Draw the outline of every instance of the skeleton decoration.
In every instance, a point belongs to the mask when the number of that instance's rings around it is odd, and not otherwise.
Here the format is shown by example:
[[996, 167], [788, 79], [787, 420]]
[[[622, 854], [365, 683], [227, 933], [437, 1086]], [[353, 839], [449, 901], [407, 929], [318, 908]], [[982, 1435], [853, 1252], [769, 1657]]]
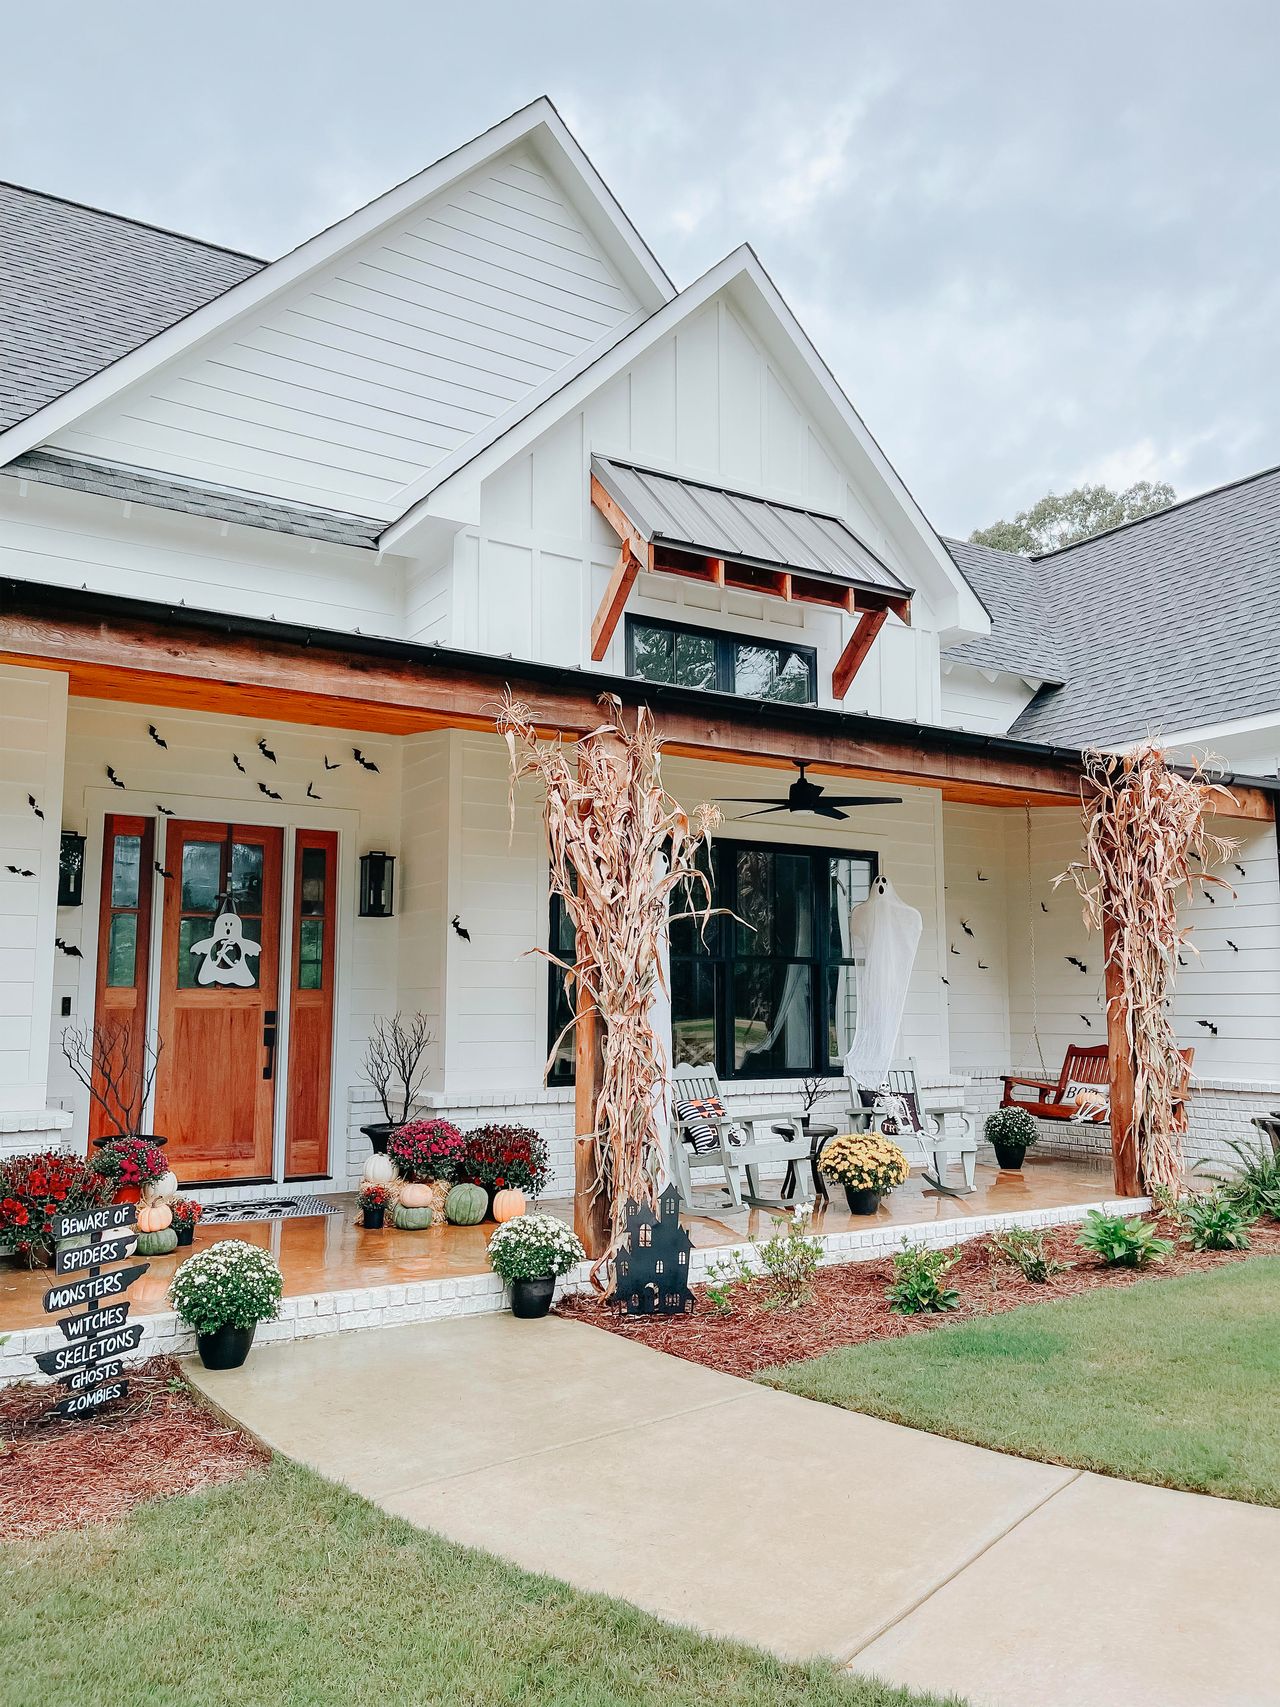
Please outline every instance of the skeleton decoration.
[[854, 908], [850, 916], [850, 933], [857, 956], [857, 1026], [852, 1047], [845, 1058], [845, 1070], [853, 1084], [875, 1091], [881, 1086], [890, 1067], [923, 923], [920, 912], [901, 899], [888, 879], [879, 876], [872, 885], [869, 897]]
[[253, 987], [257, 981], [248, 957], [261, 955], [261, 945], [243, 937], [242, 921], [236, 913], [228, 909], [220, 913], [214, 922], [212, 935], [190, 945], [192, 954], [205, 956], [196, 977], [199, 984], [244, 987]]

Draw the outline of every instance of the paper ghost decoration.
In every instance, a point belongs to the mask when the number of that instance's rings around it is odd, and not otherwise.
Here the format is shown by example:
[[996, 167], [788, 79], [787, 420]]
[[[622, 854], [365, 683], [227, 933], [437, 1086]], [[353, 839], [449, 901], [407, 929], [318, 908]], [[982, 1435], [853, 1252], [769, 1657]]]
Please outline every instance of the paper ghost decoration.
[[205, 955], [197, 976], [199, 985], [215, 985], [253, 987], [256, 980], [247, 957], [261, 955], [261, 944], [243, 938], [242, 921], [235, 913], [225, 912], [216, 919], [212, 935], [191, 945], [191, 953]]

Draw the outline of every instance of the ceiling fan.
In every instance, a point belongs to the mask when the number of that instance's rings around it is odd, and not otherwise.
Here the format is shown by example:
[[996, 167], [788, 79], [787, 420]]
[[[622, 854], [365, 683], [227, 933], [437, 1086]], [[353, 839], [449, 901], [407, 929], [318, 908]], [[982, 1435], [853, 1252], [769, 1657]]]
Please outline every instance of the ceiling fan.
[[799, 777], [791, 783], [786, 799], [781, 801], [753, 798], [728, 798], [724, 804], [751, 804], [761, 809], [739, 816], [746, 818], [780, 812], [809, 812], [822, 817], [844, 820], [849, 814], [840, 808], [851, 807], [901, 804], [901, 797], [860, 796], [839, 796], [827, 797], [822, 786], [808, 780], [805, 772], [810, 761], [793, 760], [800, 772]]

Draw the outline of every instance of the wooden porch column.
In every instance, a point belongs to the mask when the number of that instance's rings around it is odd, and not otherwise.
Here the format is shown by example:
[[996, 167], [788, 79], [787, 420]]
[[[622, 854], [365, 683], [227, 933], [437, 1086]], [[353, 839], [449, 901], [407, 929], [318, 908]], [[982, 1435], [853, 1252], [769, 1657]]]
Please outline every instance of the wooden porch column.
[[1141, 1196], [1142, 1189], [1136, 1131], [1134, 1122], [1135, 1088], [1134, 1064], [1126, 1032], [1127, 1003], [1118, 966], [1113, 964], [1112, 951], [1117, 927], [1110, 915], [1105, 915], [1103, 925], [1110, 1115], [1114, 1186], [1118, 1197]]
[[[596, 1260], [607, 1247], [609, 1232], [609, 1205], [603, 1192], [595, 1192], [598, 1166], [595, 1138], [595, 1108], [600, 1087], [602, 1056], [599, 1016], [593, 1004], [579, 1009], [575, 1030], [575, 1170], [574, 1229], [590, 1260]], [[579, 984], [580, 1001], [589, 1001]]]

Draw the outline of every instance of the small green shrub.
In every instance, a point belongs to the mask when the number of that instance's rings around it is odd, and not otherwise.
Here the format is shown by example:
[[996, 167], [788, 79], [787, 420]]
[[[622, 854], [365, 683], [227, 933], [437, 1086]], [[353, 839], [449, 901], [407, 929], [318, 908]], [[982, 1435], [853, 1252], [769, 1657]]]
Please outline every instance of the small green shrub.
[[1197, 1251], [1247, 1250], [1251, 1245], [1247, 1229], [1255, 1217], [1228, 1198], [1220, 1187], [1202, 1196], [1188, 1198], [1179, 1212], [1187, 1241]]
[[756, 1247], [770, 1283], [769, 1304], [795, 1309], [808, 1302], [813, 1292], [813, 1280], [822, 1252], [821, 1241], [807, 1236], [812, 1214], [811, 1206], [796, 1206], [789, 1215], [772, 1216], [774, 1230], [771, 1238]]
[[1138, 1217], [1126, 1219], [1118, 1215], [1107, 1215], [1095, 1210], [1089, 1212], [1076, 1241], [1078, 1245], [1096, 1255], [1108, 1266], [1124, 1266], [1138, 1268], [1161, 1262], [1174, 1250], [1174, 1242], [1160, 1236], [1154, 1226]]
[[1280, 1157], [1266, 1139], [1259, 1137], [1256, 1141], [1228, 1140], [1228, 1148], [1235, 1154], [1239, 1167], [1229, 1174], [1210, 1170], [1203, 1161], [1197, 1164], [1197, 1171], [1222, 1192], [1225, 1198], [1252, 1219], [1265, 1218], [1280, 1220]]
[[1039, 1128], [1033, 1115], [1026, 1109], [1016, 1107], [1000, 1108], [987, 1116], [984, 1125], [984, 1136], [989, 1143], [997, 1143], [1010, 1148], [1030, 1148], [1039, 1141]]
[[1018, 1268], [1026, 1280], [1041, 1283], [1046, 1282], [1055, 1275], [1069, 1270], [1072, 1265], [1052, 1257], [1043, 1231], [1015, 1226], [993, 1234], [988, 1242], [988, 1247], [997, 1258]]
[[959, 1261], [961, 1253], [958, 1248], [935, 1249], [905, 1241], [903, 1248], [893, 1259], [895, 1280], [885, 1291], [891, 1310], [898, 1314], [939, 1313], [956, 1309], [961, 1301], [959, 1292], [943, 1285], [944, 1278]]
[[710, 1262], [707, 1267], [705, 1297], [714, 1312], [723, 1316], [733, 1312], [733, 1295], [735, 1290], [755, 1277], [749, 1264], [740, 1251], [731, 1250], [726, 1257]]

